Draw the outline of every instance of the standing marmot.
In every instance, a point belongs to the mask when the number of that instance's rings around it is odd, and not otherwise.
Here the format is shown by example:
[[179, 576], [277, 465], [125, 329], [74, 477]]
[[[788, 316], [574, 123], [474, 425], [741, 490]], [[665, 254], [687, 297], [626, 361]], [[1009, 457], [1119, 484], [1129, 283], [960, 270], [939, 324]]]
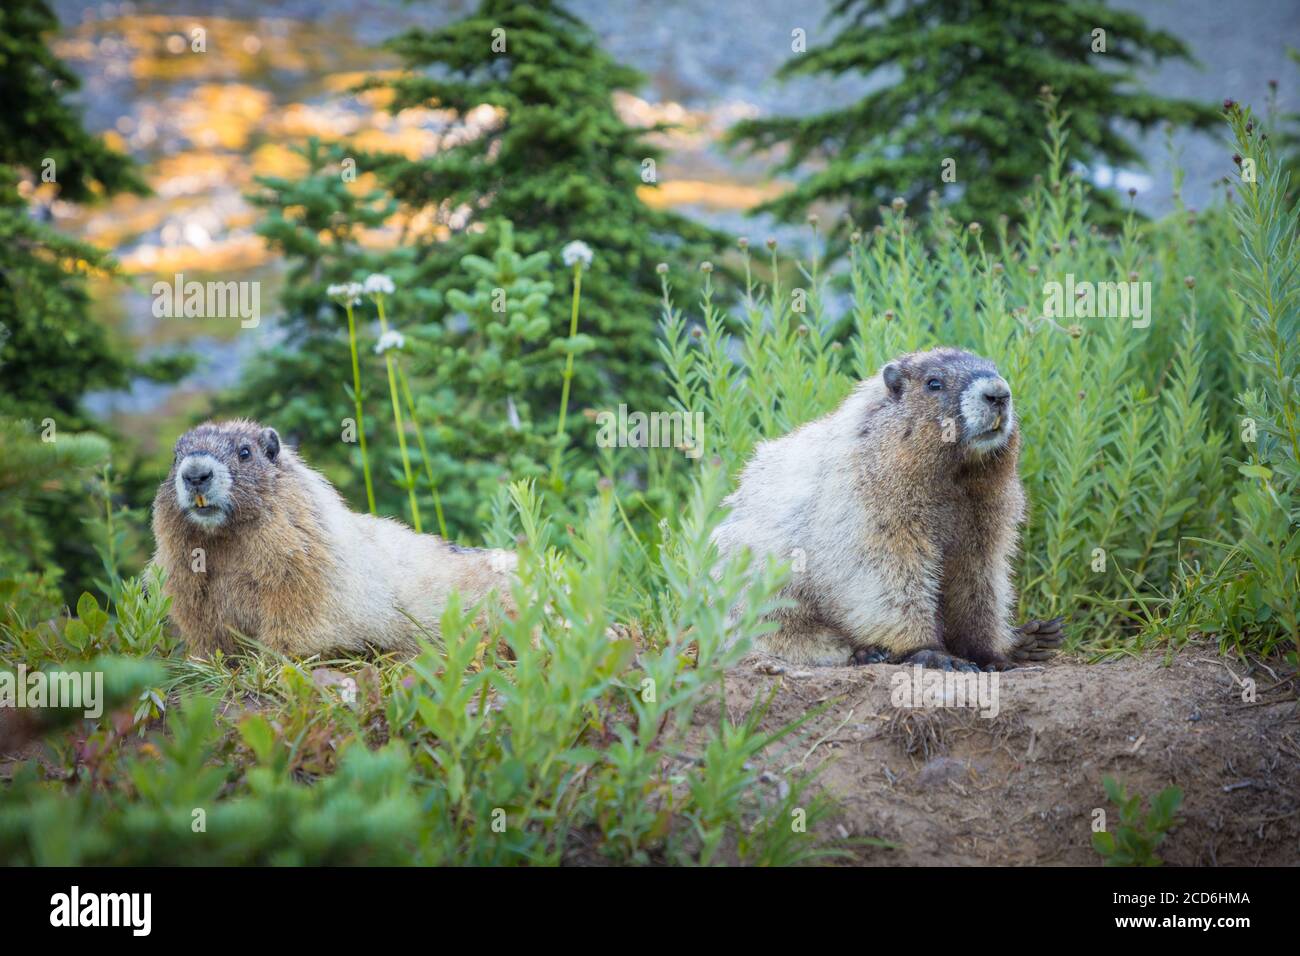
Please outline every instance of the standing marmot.
[[338, 650], [362, 651], [368, 644], [387, 650], [416, 651], [418, 624], [435, 635], [450, 591], [459, 590], [466, 609], [494, 591], [508, 608], [516, 556], [510, 552], [460, 548], [433, 535], [418, 534], [397, 521], [351, 512], [330, 483], [281, 444], [276, 431], [245, 420], [199, 425], [178, 440], [173, 467], [155, 497], [152, 524], [158, 547], [153, 561], [167, 572], [165, 592], [172, 600], [171, 615], [194, 654], [236, 649], [235, 634], [247, 636], [284, 655], [307, 656]]
[[989, 361], [957, 349], [943, 348], [899, 357], [857, 388], [835, 411], [778, 439], [759, 445], [726, 503], [732, 510], [712, 535], [723, 557], [747, 546], [756, 556], [771, 555], [793, 562], [794, 570], [782, 596], [797, 603], [773, 616], [780, 629], [759, 640], [760, 648], [800, 664], [832, 664], [907, 661], [951, 669], [1000, 668], [1047, 657], [1062, 641], [1059, 620], [1013, 628], [1012, 560], [1026, 499], [1016, 471], [1020, 438], [1009, 387]]

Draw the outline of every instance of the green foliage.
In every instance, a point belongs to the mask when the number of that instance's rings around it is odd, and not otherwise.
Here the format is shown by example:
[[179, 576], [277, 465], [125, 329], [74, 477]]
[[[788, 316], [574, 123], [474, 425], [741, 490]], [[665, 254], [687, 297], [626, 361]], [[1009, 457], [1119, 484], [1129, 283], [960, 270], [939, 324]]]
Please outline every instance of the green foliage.
[[[341, 440], [344, 419], [355, 418], [347, 321], [342, 307], [327, 291], [330, 285], [363, 280], [367, 275], [387, 269], [401, 283], [403, 278], [400, 254], [370, 249], [362, 241], [362, 232], [381, 228], [395, 207], [380, 190], [362, 191], [343, 174], [348, 152], [339, 145], [326, 146], [313, 138], [297, 151], [306, 159], [307, 171], [301, 178], [258, 177], [259, 191], [249, 199], [266, 213], [256, 229], [289, 266], [280, 296], [281, 313], [276, 322], [285, 333], [284, 342], [258, 355], [246, 368], [237, 387], [217, 400], [217, 413], [259, 419], [277, 428], [289, 440], [311, 449], [312, 459], [353, 502], [365, 502], [359, 447]], [[374, 356], [373, 312], [358, 307], [358, 348], [368, 437], [396, 445], [383, 413], [387, 393], [382, 362]], [[380, 510], [398, 514], [404, 496], [401, 489], [379, 481], [376, 493], [384, 496]], [[413, 300], [421, 309], [438, 300], [416, 295]], [[406, 301], [399, 286], [397, 303]]]
[[71, 795], [62, 794], [31, 764], [14, 776], [0, 805], [0, 855], [11, 862], [41, 865], [249, 865], [391, 865], [409, 860], [403, 851], [418, 821], [418, 806], [407, 786], [409, 761], [406, 751], [396, 742], [372, 752], [360, 744], [348, 747], [339, 761], [337, 772], [308, 787], [288, 774], [283, 745], [268, 741], [269, 726], [259, 714], [246, 719], [240, 730], [246, 740], [257, 746], [259, 760], [236, 785], [233, 797], [224, 795], [232, 783], [227, 769], [213, 762], [230, 751], [234, 740], [223, 736], [213, 699], [194, 698], [169, 721], [169, 735], [159, 736], [133, 755], [121, 758], [116, 785], [109, 789], [79, 788]]
[[1290, 640], [1300, 655], [1300, 388], [1296, 385], [1300, 374], [1300, 204], [1288, 196], [1289, 176], [1247, 110], [1233, 108], [1229, 115], [1243, 161], [1254, 163], [1254, 181], [1240, 182], [1241, 201], [1233, 213], [1241, 237], [1239, 266], [1234, 272], [1235, 286], [1247, 312], [1245, 361], [1254, 387], [1241, 395], [1242, 429], [1250, 429], [1255, 440], [1251, 458], [1238, 466], [1242, 479], [1234, 499], [1240, 536], [1238, 547], [1249, 564], [1253, 604], [1265, 613], [1266, 630]]
[[1154, 854], [1170, 829], [1178, 824], [1177, 812], [1183, 801], [1183, 791], [1175, 786], [1168, 787], [1150, 800], [1150, 809], [1144, 814], [1142, 810], [1142, 797], [1135, 795], [1130, 797], [1125, 794], [1124, 789], [1114, 778], [1105, 777], [1103, 783], [1108, 797], [1118, 810], [1120, 822], [1113, 832], [1107, 831], [1094, 832], [1092, 836], [1093, 848], [1101, 855], [1106, 866], [1161, 866], [1163, 861]]
[[[1181, 640], [1196, 632], [1216, 634], [1224, 651], [1270, 655], [1290, 645], [1288, 658], [1294, 667], [1300, 652], [1300, 469], [1300, 403], [1295, 384], [1300, 367], [1300, 247], [1300, 207], [1289, 187], [1290, 178], [1250, 111], [1234, 107], [1227, 112], [1243, 163], [1235, 185], [1241, 199], [1229, 207], [1235, 239], [1230, 284], [1234, 330], [1231, 336], [1237, 404], [1230, 412], [1227, 463], [1237, 471], [1225, 520], [1192, 542], [1197, 553], [1185, 558], [1166, 594], [1143, 605], [1137, 615], [1144, 636], [1167, 633]], [[1224, 535], [1234, 525], [1236, 535]]]
[[[1123, 122], [1147, 129], [1161, 122], [1207, 127], [1217, 119], [1210, 106], [1159, 97], [1136, 87], [1137, 70], [1149, 61], [1190, 58], [1185, 44], [1169, 33], [1149, 28], [1139, 14], [1084, 2], [993, 0], [972, 4], [942, 0], [837, 0], [827, 19], [839, 28], [832, 38], [795, 54], [777, 74], [784, 78], [855, 73], [875, 78], [881, 71], [887, 81], [852, 105], [803, 118], [781, 117], [742, 121], [729, 132], [730, 141], [754, 151], [781, 145], [787, 149], [776, 171], [789, 172], [811, 163], [817, 165], [789, 192], [759, 207], [787, 220], [797, 220], [814, 203], [833, 201], [847, 204], [847, 221], [863, 228], [880, 220], [878, 210], [899, 195], [914, 207], [929, 190], [939, 190], [959, 221], [990, 222], [999, 213], [1022, 217], [1008, 200], [1026, 190], [1041, 167], [1040, 130], [1031, 105], [1045, 88], [1057, 91], [1071, 112], [1076, 160], [1084, 164], [1141, 165], [1142, 158], [1131, 138], [1116, 129]], [[1097, 194], [1093, 216], [1113, 223], [1119, 221], [1120, 199], [1105, 192]], [[1095, 52], [1095, 29], [1105, 29], [1105, 52]], [[945, 160], [956, 163], [945, 180]]]
[[96, 434], [60, 432], [56, 426], [39, 428], [30, 421], [0, 417], [0, 459], [5, 463], [0, 473], [0, 577], [13, 578], [28, 572], [39, 572], [50, 585], [58, 586], [62, 564], [54, 556], [69, 554], [69, 541], [59, 539], [60, 529], [69, 526], [61, 519], [69, 511], [84, 513], [83, 505], [88, 496], [89, 470], [104, 463], [110, 454], [109, 442]]
[[[47, 675], [89, 674], [102, 681], [103, 698], [98, 701], [105, 713], [139, 702], [142, 697], [146, 697], [163, 678], [163, 669], [157, 661], [104, 653], [92, 658], [71, 659], [42, 669]], [[55, 706], [48, 703], [39, 707], [30, 707], [22, 713], [30, 718], [20, 723], [19, 738], [44, 736], [83, 722], [87, 701], [79, 706]], [[70, 623], [85, 626], [86, 617], [79, 617]], [[49, 684], [53, 687], [58, 677], [49, 676]]]
[[[502, 218], [513, 223], [516, 249], [527, 258], [543, 251], [556, 255], [569, 241], [583, 240], [595, 251], [594, 261], [584, 275], [581, 328], [595, 346], [577, 367], [573, 396], [578, 408], [615, 395], [637, 408], [647, 408], [657, 393], [646, 371], [655, 364], [656, 263], [695, 264], [719, 243], [718, 235], [684, 218], [646, 205], [637, 192], [655, 182], [642, 174], [661, 157], [645, 136], [656, 131], [632, 128], [619, 117], [612, 99], [617, 92], [636, 90], [643, 78], [604, 53], [589, 28], [553, 0], [525, 3], [516, 0], [482, 0], [472, 14], [434, 31], [410, 30], [385, 44], [402, 59], [406, 71], [393, 80], [372, 80], [367, 86], [392, 91], [391, 111], [435, 105], [473, 123], [454, 144], [428, 157], [373, 156], [367, 162], [409, 215], [431, 215], [449, 234], [417, 236], [416, 286], [445, 293], [463, 282], [458, 265], [467, 253], [491, 259], [498, 242], [474, 226]], [[567, 301], [556, 299], [546, 310], [552, 339], [562, 338], [568, 326]], [[497, 37], [506, 44], [504, 52], [492, 49]]]
[[[459, 532], [481, 527], [488, 517], [488, 506], [500, 480], [527, 480], [541, 477], [555, 444], [554, 409], [549, 403], [562, 376], [568, 340], [553, 337], [548, 309], [554, 289], [549, 277], [549, 254], [542, 251], [526, 257], [515, 250], [511, 223], [499, 223], [499, 244], [491, 260], [470, 254], [460, 262], [468, 287], [449, 289], [445, 300], [451, 312], [443, 322], [421, 327], [408, 344], [416, 380], [429, 382], [417, 401], [421, 422], [425, 425], [436, 484], [442, 490], [450, 527]], [[593, 346], [590, 337], [581, 334], [572, 348], [581, 354]]]
[[[468, 617], [452, 606], [442, 620], [443, 648], [429, 650], [411, 666], [415, 676], [389, 703], [389, 726], [403, 727], [424, 775], [446, 779], [446, 787], [430, 790], [428, 824], [434, 831], [435, 862], [559, 862], [575, 836], [594, 830], [603, 853], [621, 862], [712, 860], [725, 834], [732, 853], [758, 853], [736, 842], [737, 817], [769, 814], [747, 798], [756, 783], [746, 760], [768, 744], [752, 722], [718, 727], [701, 762], [687, 778], [664, 767], [681, 766], [692, 712], [717, 689], [723, 667], [734, 661], [744, 646], [726, 646], [726, 610], [744, 588], [744, 568], [730, 567], [715, 581], [708, 576], [710, 515], [723, 491], [720, 472], [704, 475], [679, 537], [656, 569], [646, 568], [635, 553], [623, 553], [611, 491], [601, 492], [568, 555], [551, 548], [552, 530], [533, 491], [518, 482], [509, 489], [523, 542], [517, 617], [502, 623], [500, 634], [514, 663], [503, 667], [498, 646], [464, 630]], [[614, 618], [621, 594], [644, 586], [659, 595], [663, 618], [645, 622], [659, 637], [641, 652]], [[758, 599], [739, 626], [749, 634], [780, 579], [771, 568], [755, 590]], [[807, 844], [788, 848], [785, 862], [815, 851]], [[655, 579], [645, 586], [625, 576], [634, 569]]]
[[[763, 798], [752, 758], [795, 727], [762, 734], [756, 712], [735, 723], [725, 713], [699, 744], [688, 740], [695, 710], [718, 695], [723, 672], [747, 647], [732, 636], [754, 634], [785, 573], [773, 565], [760, 570], [742, 620], [729, 623], [727, 613], [750, 579], [745, 563], [726, 566], [713, 578], [709, 531], [725, 486], [725, 474], [714, 466], [702, 473], [691, 503], [649, 566], [644, 551], [625, 548], [611, 488], [591, 499], [569, 550], [559, 551], [539, 498], [522, 482], [509, 486], [511, 505], [496, 533], [519, 536], [521, 561], [515, 618], [482, 620], [453, 599], [441, 621], [441, 638], [411, 662], [347, 671], [356, 693], [340, 693], [346, 682], [268, 658], [244, 662], [256, 675], [175, 662], [166, 643], [150, 639], [162, 608], [131, 582], [115, 626], [87, 595], [75, 620], [87, 633], [77, 647], [134, 644], [142, 671], [112, 699], [154, 701], [161, 657], [170, 671], [193, 668], [179, 707], [144, 708], [51, 742], [53, 772], [29, 763], [0, 792], [0, 852], [12, 861], [48, 864], [330, 863], [539, 864], [591, 859], [592, 847], [615, 861], [794, 863], [824, 855], [823, 839], [789, 826], [796, 802], [814, 825], [829, 807], [797, 785], [782, 799]], [[635, 634], [620, 619], [632, 593], [652, 594], [660, 612]], [[212, 689], [255, 703], [250, 712], [221, 716]], [[75, 778], [84, 784], [69, 788], [53, 781]]]
[[111, 616], [89, 592], [83, 592], [76, 604], [76, 614], [52, 621], [44, 608], [29, 602], [21, 582], [10, 579], [0, 581], [0, 661], [10, 667], [21, 663], [33, 669], [49, 662], [62, 662], [95, 654], [114, 654], [168, 657], [177, 649], [178, 642], [165, 625], [171, 600], [163, 595], [160, 571], [151, 567], [143, 577], [130, 579], [122, 583], [121, 598], [113, 605], [117, 615]]

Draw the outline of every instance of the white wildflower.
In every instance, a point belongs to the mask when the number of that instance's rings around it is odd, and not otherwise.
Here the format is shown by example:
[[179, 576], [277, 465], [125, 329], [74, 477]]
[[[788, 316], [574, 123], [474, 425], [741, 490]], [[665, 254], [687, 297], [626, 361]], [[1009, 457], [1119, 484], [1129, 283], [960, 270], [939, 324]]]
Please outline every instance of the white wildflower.
[[572, 267], [577, 263], [581, 262], [584, 268], [589, 267], [593, 259], [593, 252], [587, 244], [578, 239], [567, 244], [562, 251], [562, 260], [566, 266]]
[[364, 293], [371, 296], [378, 295], [388, 295], [393, 294], [395, 290], [395, 286], [391, 278], [383, 274], [372, 274], [365, 279], [363, 287]]
[[390, 349], [395, 349], [401, 351], [404, 347], [405, 342], [404, 337], [401, 333], [395, 330], [389, 330], [381, 335], [375, 347], [376, 354], [382, 354]]
[[359, 283], [351, 282], [350, 283], [332, 284], [326, 288], [327, 294], [344, 305], [357, 304], [361, 301], [362, 287]]

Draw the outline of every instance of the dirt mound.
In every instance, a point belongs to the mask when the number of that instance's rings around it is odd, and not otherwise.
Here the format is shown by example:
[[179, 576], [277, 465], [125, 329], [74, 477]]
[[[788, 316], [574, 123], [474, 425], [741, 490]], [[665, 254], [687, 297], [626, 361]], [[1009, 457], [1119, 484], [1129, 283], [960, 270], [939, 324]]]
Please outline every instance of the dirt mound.
[[[740, 719], [776, 689], [761, 725], [771, 731], [822, 705], [826, 709], [762, 757], [763, 781], [783, 788], [795, 774], [821, 767], [815, 786], [835, 799], [839, 808], [827, 825], [862, 864], [1099, 864], [1090, 842], [1095, 808], [1104, 808], [1112, 829], [1119, 816], [1104, 794], [1102, 777], [1115, 776], [1130, 793], [1150, 797], [1172, 783], [1183, 789], [1182, 823], [1170, 833], [1158, 854], [1171, 865], [1293, 865], [1300, 861], [1300, 721], [1295, 680], [1280, 680], [1265, 667], [1250, 673], [1207, 648], [1191, 648], [1171, 658], [1149, 655], [1094, 664], [1065, 661], [998, 674], [995, 694], [983, 707], [949, 706], [915, 706], [904, 694], [919, 687], [914, 668], [888, 665], [801, 669], [755, 654], [728, 673], [726, 703], [732, 719]], [[852, 836], [887, 839], [896, 848], [862, 847]], [[717, 721], [717, 709], [699, 714], [700, 722]], [[1254, 681], [1255, 702], [1244, 701], [1250, 681]]]

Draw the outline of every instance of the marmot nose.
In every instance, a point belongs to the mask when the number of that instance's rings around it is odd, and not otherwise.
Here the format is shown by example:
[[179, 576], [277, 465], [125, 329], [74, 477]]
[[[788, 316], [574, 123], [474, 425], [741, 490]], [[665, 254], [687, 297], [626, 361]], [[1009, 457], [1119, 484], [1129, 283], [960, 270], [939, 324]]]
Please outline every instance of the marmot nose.
[[213, 475], [212, 468], [197, 464], [186, 467], [181, 474], [187, 486], [196, 491], [201, 491], [211, 482]]
[[991, 381], [984, 386], [982, 393], [986, 401], [993, 407], [1000, 410], [1006, 407], [1010, 397], [1010, 389], [1001, 379]]

